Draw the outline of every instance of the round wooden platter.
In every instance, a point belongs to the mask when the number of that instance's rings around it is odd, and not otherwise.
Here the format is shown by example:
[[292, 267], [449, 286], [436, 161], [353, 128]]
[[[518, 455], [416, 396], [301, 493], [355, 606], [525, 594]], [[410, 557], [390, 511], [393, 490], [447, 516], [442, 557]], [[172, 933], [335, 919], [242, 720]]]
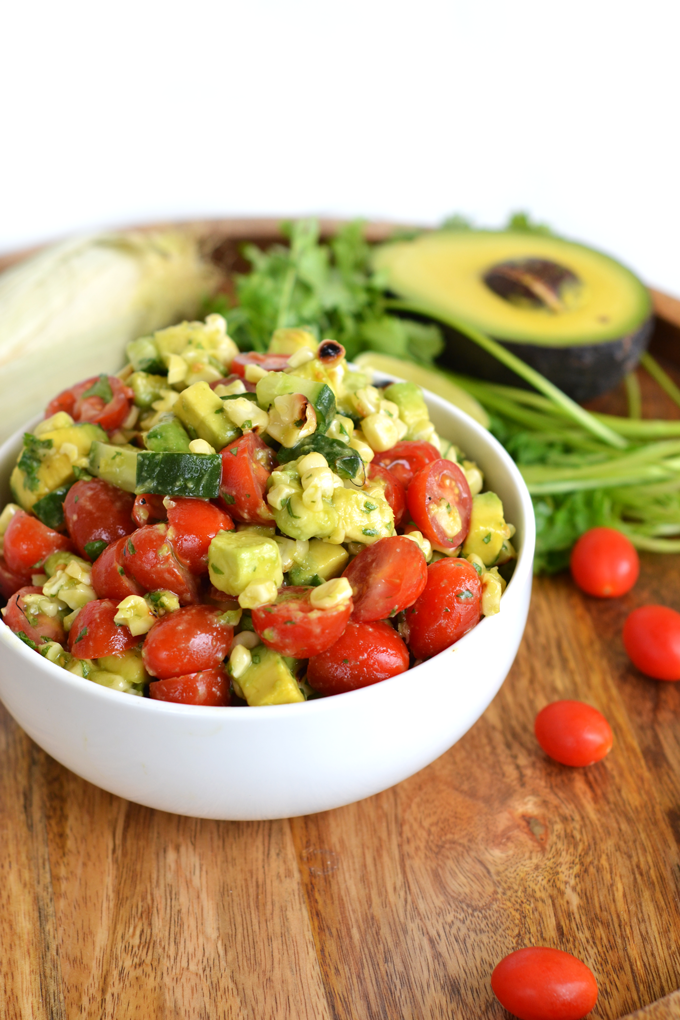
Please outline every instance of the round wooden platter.
[[[0, 975], [0, 1016], [35, 1020], [204, 1018], [210, 1020], [471, 1020], [507, 1017], [491, 993], [488, 975], [501, 957], [522, 945], [547, 945], [566, 949], [590, 964], [601, 992], [592, 1019], [669, 1020], [680, 1012], [680, 777], [680, 686], [643, 679], [627, 662], [620, 640], [622, 622], [632, 607], [655, 600], [680, 608], [680, 559], [646, 555], [637, 588], [622, 600], [599, 602], [580, 595], [565, 576], [536, 580], [526, 635], [507, 682], [487, 712], [464, 738], [430, 767], [386, 793], [333, 812], [283, 821], [247, 823], [205, 821], [163, 814], [118, 799], [77, 778], [36, 747], [0, 706]], [[542, 705], [561, 697], [581, 698], [603, 709], [614, 729], [616, 746], [605, 761], [583, 771], [560, 767], [540, 753], [533, 736], [533, 718]], [[219, 221], [206, 226], [235, 260], [238, 239], [271, 240], [275, 222]], [[678, 416], [678, 409], [640, 372], [646, 415]], [[656, 342], [670, 355], [680, 338], [668, 321], [660, 324]], [[604, 403], [616, 412], [622, 395], [613, 393]]]

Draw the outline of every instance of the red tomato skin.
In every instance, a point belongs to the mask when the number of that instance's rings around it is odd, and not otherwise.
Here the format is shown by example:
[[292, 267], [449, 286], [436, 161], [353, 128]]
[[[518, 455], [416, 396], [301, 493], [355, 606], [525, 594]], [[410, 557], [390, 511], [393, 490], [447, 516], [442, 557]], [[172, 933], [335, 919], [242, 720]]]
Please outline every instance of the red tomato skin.
[[68, 531], [79, 555], [86, 559], [91, 559], [85, 550], [86, 543], [99, 540], [104, 541], [108, 544], [132, 532], [135, 526], [131, 514], [135, 498], [130, 494], [100, 479], [78, 480], [69, 490], [64, 501], [64, 515]]
[[515, 951], [504, 958], [496, 967], [491, 976], [492, 989], [502, 1006], [520, 1020], [581, 1020], [595, 1005], [598, 995], [597, 982], [590, 968], [571, 954], [555, 949], [544, 947], [532, 947]]
[[438, 450], [431, 444], [426, 442], [402, 440], [386, 451], [376, 453], [371, 463], [385, 468], [393, 475], [406, 491], [414, 476], [427, 465], [441, 459]]
[[[436, 561], [428, 566], [428, 579], [424, 590], [413, 606], [405, 611], [405, 620], [408, 634], [407, 642], [415, 659], [428, 659], [452, 645], [479, 623], [482, 591], [481, 581], [474, 567], [464, 559], [452, 558]], [[458, 598], [466, 592], [470, 592], [472, 597]]]
[[227, 706], [231, 705], [230, 684], [224, 668], [219, 667], [189, 674], [152, 682], [149, 686], [149, 694], [152, 699], [181, 704], [215, 706]]
[[239, 354], [234, 358], [230, 366], [231, 372], [242, 378], [245, 378], [245, 371], [247, 366], [252, 364], [260, 367], [267, 371], [283, 371], [288, 365], [290, 359], [290, 355], [284, 354], [264, 354], [252, 351]]
[[289, 586], [279, 590], [279, 595], [276, 603], [252, 609], [252, 620], [255, 631], [266, 646], [283, 655], [304, 659], [317, 655], [329, 648], [342, 634], [352, 613], [352, 599], [333, 609], [314, 609], [309, 600], [313, 587], [301, 586]]
[[8, 599], [22, 587], [30, 585], [31, 579], [30, 575], [26, 574], [19, 574], [11, 570], [7, 565], [3, 556], [0, 556], [0, 598]]
[[26, 576], [37, 570], [51, 553], [62, 550], [73, 551], [73, 546], [69, 538], [49, 528], [36, 518], [23, 511], [18, 511], [11, 519], [4, 536], [4, 558], [9, 569], [16, 574]]
[[139, 644], [139, 638], [132, 635], [126, 626], [117, 625], [113, 622], [117, 611], [117, 601], [110, 599], [102, 599], [87, 603], [79, 612], [72, 624], [68, 639], [68, 647], [74, 657], [81, 659], [88, 659], [106, 656], [120, 655]]
[[634, 610], [626, 619], [623, 629], [623, 642], [626, 652], [633, 663], [642, 673], [655, 679], [674, 682], [680, 680], [680, 613], [668, 607], [657, 605], [646, 605]]
[[36, 615], [32, 624], [26, 616], [23, 599], [25, 595], [42, 593], [42, 588], [28, 585], [21, 588], [9, 599], [3, 619], [6, 625], [16, 634], [23, 633], [40, 648], [48, 641], [55, 641], [63, 645], [66, 638], [61, 620], [57, 617], [53, 618], [41, 613]]
[[177, 595], [181, 605], [192, 605], [199, 601], [196, 581], [186, 567], [180, 564], [172, 549], [168, 536], [168, 527], [164, 524], [142, 526], [127, 537], [123, 547], [123, 571], [140, 584], [145, 591], [164, 589], [171, 591]]
[[406, 491], [395, 474], [374, 460], [367, 466], [367, 479], [385, 482], [385, 498], [393, 510], [395, 529], [401, 528], [408, 518], [406, 502]]
[[390, 536], [363, 548], [350, 563], [343, 573], [352, 586], [354, 602], [352, 617], [353, 622], [369, 622], [388, 618], [412, 605], [425, 589], [428, 576], [425, 557], [414, 541], [402, 536]]
[[178, 560], [194, 574], [205, 574], [208, 570], [208, 554], [210, 543], [220, 530], [234, 530], [235, 526], [231, 518], [225, 511], [202, 499], [186, 497], [174, 497], [168, 500], [167, 507], [169, 528], [167, 534]]
[[99, 396], [82, 397], [84, 393], [98, 382], [99, 376], [94, 376], [58, 394], [48, 405], [45, 415], [46, 419], [61, 410], [70, 414], [76, 422], [89, 422], [98, 424], [108, 432], [114, 431], [121, 426], [128, 414], [134, 394], [132, 390], [114, 376], [107, 377], [112, 393], [112, 400], [107, 403]]
[[106, 548], [92, 565], [91, 575], [92, 579], [92, 585], [99, 599], [109, 598], [120, 601], [130, 595], [141, 595], [145, 594], [145, 589], [125, 573], [123, 562], [123, 555], [127, 536], [123, 536]]
[[613, 743], [613, 733], [605, 717], [595, 708], [585, 703], [574, 700], [560, 700], [544, 707], [536, 716], [534, 730], [538, 743], [547, 755], [563, 765], [575, 767], [586, 767], [603, 759], [611, 750]]
[[221, 451], [222, 469], [220, 496], [225, 508], [233, 519], [240, 522], [270, 525], [274, 519], [273, 514], [264, 497], [267, 481], [275, 465], [274, 453], [258, 436], [250, 432], [231, 443]]
[[158, 494], [142, 494], [136, 496], [133, 504], [132, 515], [133, 520], [138, 527], [142, 527], [152, 521], [163, 521], [167, 520], [167, 511], [163, 501], [164, 497]]
[[[467, 480], [461, 468], [452, 461], [439, 460], [424, 468], [415, 475], [407, 491], [407, 504], [411, 517], [422, 534], [434, 545], [444, 550], [457, 548], [464, 542], [469, 530], [472, 507], [472, 497]], [[436, 519], [430, 513], [441, 498], [456, 506], [460, 517], [461, 527], [459, 532], [450, 538], [446, 535]]]
[[221, 611], [219, 607], [198, 605], [182, 608], [160, 619], [149, 631], [144, 642], [142, 655], [145, 667], [150, 674], [163, 680], [216, 668], [222, 663], [230, 648], [233, 636], [233, 627], [220, 622]]
[[637, 551], [628, 538], [616, 529], [604, 527], [595, 527], [580, 536], [573, 548], [570, 560], [570, 567], [573, 580], [580, 589], [591, 596], [602, 598], [613, 598], [621, 596], [631, 590], [639, 576], [639, 559]]
[[381, 621], [365, 623], [348, 623], [342, 636], [326, 651], [310, 659], [308, 664], [307, 681], [313, 689], [324, 695], [334, 695], [369, 686], [404, 672], [409, 668], [409, 652], [403, 641], [390, 625]]

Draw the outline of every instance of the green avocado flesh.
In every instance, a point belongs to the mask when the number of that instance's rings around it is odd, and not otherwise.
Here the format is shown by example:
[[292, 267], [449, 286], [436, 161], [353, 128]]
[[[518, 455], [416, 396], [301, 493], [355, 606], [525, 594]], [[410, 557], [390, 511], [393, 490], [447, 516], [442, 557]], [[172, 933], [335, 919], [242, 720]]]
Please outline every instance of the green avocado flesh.
[[[442, 231], [423, 235], [414, 240], [381, 245], [375, 252], [375, 267], [385, 275], [390, 290], [442, 321], [458, 320], [499, 340], [555, 348], [592, 345], [620, 339], [638, 330], [651, 314], [651, 301], [648, 291], [632, 272], [611, 258], [590, 248], [554, 237], [522, 233], [481, 231]], [[523, 287], [513, 297], [501, 296], [493, 277], [496, 267], [502, 283], [503, 274], [540, 260], [564, 271], [561, 287], [544, 289], [547, 300], [529, 300]]]

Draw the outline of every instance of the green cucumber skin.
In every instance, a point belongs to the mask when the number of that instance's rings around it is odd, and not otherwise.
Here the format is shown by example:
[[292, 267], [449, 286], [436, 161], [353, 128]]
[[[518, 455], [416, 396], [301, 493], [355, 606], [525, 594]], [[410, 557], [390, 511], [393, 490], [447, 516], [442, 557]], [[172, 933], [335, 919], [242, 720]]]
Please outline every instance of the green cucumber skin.
[[73, 482], [70, 482], [49, 493], [36, 502], [33, 506], [33, 511], [40, 521], [48, 527], [54, 530], [58, 530], [64, 526], [65, 521], [63, 507], [64, 500]]
[[140, 452], [137, 457], [136, 494], [144, 493], [193, 497], [207, 499], [215, 498], [219, 495], [222, 467], [221, 457], [217, 454], [210, 455], [173, 452]]
[[152, 337], [142, 337], [129, 343], [126, 349], [127, 356], [135, 371], [139, 371], [157, 375], [167, 375], [167, 371], [157, 347]]
[[286, 463], [313, 452], [317, 452], [324, 456], [332, 470], [342, 478], [352, 479], [363, 472], [364, 465], [359, 453], [338, 440], [332, 439], [316, 432], [305, 438], [292, 448], [281, 448], [277, 454], [278, 463]]
[[172, 414], [162, 415], [161, 420], [149, 430], [145, 438], [145, 443], [148, 450], [154, 452], [166, 452], [189, 453], [190, 437], [178, 418]]

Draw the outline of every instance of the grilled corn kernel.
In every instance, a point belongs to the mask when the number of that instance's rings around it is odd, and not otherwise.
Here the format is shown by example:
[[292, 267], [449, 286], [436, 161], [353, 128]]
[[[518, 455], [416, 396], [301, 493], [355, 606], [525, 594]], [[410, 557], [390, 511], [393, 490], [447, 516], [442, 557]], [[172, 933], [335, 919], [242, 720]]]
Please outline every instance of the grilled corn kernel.
[[272, 581], [249, 584], [238, 597], [238, 602], [242, 609], [252, 609], [264, 605], [272, 603], [276, 600], [278, 590], [276, 584]]
[[[250, 666], [252, 662], [252, 656], [250, 650], [242, 643], [233, 647], [229, 659], [229, 671], [232, 677], [237, 680], [243, 675]], [[260, 643], [258, 638], [256, 643]]]
[[231, 422], [244, 431], [251, 431], [262, 432], [266, 430], [269, 423], [269, 415], [255, 403], [242, 396], [235, 399], [224, 402], [224, 411]]
[[238, 395], [242, 394], [246, 392], [246, 388], [243, 382], [239, 377], [230, 383], [226, 384], [221, 384], [215, 387], [214, 391], [217, 396], [221, 397], [225, 396]]
[[57, 617], [60, 613], [67, 609], [66, 603], [57, 598], [51, 598], [43, 594], [35, 593], [33, 594], [28, 594], [23, 597], [23, 602], [27, 611], [27, 615], [41, 613], [51, 618]]
[[163, 357], [168, 369], [167, 377], [169, 386], [175, 386], [184, 382], [188, 374], [188, 365], [184, 358], [177, 354], [169, 354]]
[[350, 398], [350, 401], [361, 418], [363, 418], [380, 410], [381, 396], [380, 391], [371, 385], [357, 390]]
[[315, 354], [311, 349], [305, 348], [301, 348], [292, 354], [289, 360], [286, 371], [298, 368], [310, 361], [314, 360]]
[[316, 468], [327, 468], [328, 464], [325, 457], [319, 453], [313, 452], [300, 458], [297, 463], [297, 468], [301, 478], [305, 472], [309, 471]]
[[476, 495], [482, 491], [483, 485], [483, 475], [480, 469], [474, 462], [467, 460], [463, 460], [461, 465], [470, 489], [472, 496]]
[[295, 557], [296, 551], [296, 541], [287, 537], [275, 535], [274, 540], [278, 545], [281, 558], [281, 563], [282, 571], [285, 573], [293, 567], [296, 561]]
[[61, 411], [40, 422], [33, 430], [33, 434], [38, 437], [55, 430], [72, 426], [74, 422], [73, 418], [68, 413]]
[[310, 603], [316, 609], [328, 609], [335, 608], [349, 601], [352, 596], [352, 589], [349, 580], [345, 577], [341, 577], [332, 579], [314, 588], [310, 595]]
[[337, 414], [333, 419], [326, 433], [329, 438], [333, 438], [348, 444], [350, 441], [354, 432], [354, 423], [350, 418]]
[[233, 638], [230, 648], [231, 653], [236, 647], [241, 646], [247, 649], [251, 649], [260, 643], [260, 638], [254, 631], [242, 631]]
[[497, 614], [500, 610], [500, 604], [501, 596], [505, 588], [505, 581], [499, 574], [497, 568], [494, 567], [484, 572], [481, 578], [482, 588], [481, 611], [483, 616], [489, 616]]
[[420, 531], [405, 532], [407, 533], [403, 536], [411, 540], [419, 547], [425, 558], [426, 562], [430, 562], [432, 558], [432, 546], [429, 540], [424, 537]]
[[287, 448], [292, 448], [301, 440], [315, 431], [317, 422], [316, 413], [314, 408], [306, 397], [301, 394], [286, 394], [276, 397], [269, 411], [269, 422], [268, 431], [271, 436]]
[[358, 452], [364, 464], [370, 463], [374, 457], [374, 451], [368, 443], [362, 430], [355, 430], [352, 435], [349, 441], [349, 446]]
[[281, 483], [272, 487], [269, 491], [267, 497], [267, 502], [273, 509], [278, 510], [282, 509], [286, 500], [292, 496], [301, 492], [300, 487], [285, 483]]
[[374, 452], [381, 452], [391, 449], [399, 439], [399, 429], [396, 421], [388, 415], [382, 412], [378, 412], [370, 414], [362, 420], [362, 430], [368, 444]]
[[201, 439], [195, 439], [190, 441], [189, 446], [189, 452], [196, 454], [215, 454], [216, 452], [214, 448], [205, 440]]
[[257, 383], [262, 378], [268, 374], [268, 372], [260, 366], [255, 364], [249, 364], [245, 366], [245, 380], [251, 383]]
[[113, 622], [118, 625], [125, 625], [133, 636], [138, 636], [147, 633], [156, 621], [156, 617], [142, 596], [129, 595], [118, 604], [117, 611]]

